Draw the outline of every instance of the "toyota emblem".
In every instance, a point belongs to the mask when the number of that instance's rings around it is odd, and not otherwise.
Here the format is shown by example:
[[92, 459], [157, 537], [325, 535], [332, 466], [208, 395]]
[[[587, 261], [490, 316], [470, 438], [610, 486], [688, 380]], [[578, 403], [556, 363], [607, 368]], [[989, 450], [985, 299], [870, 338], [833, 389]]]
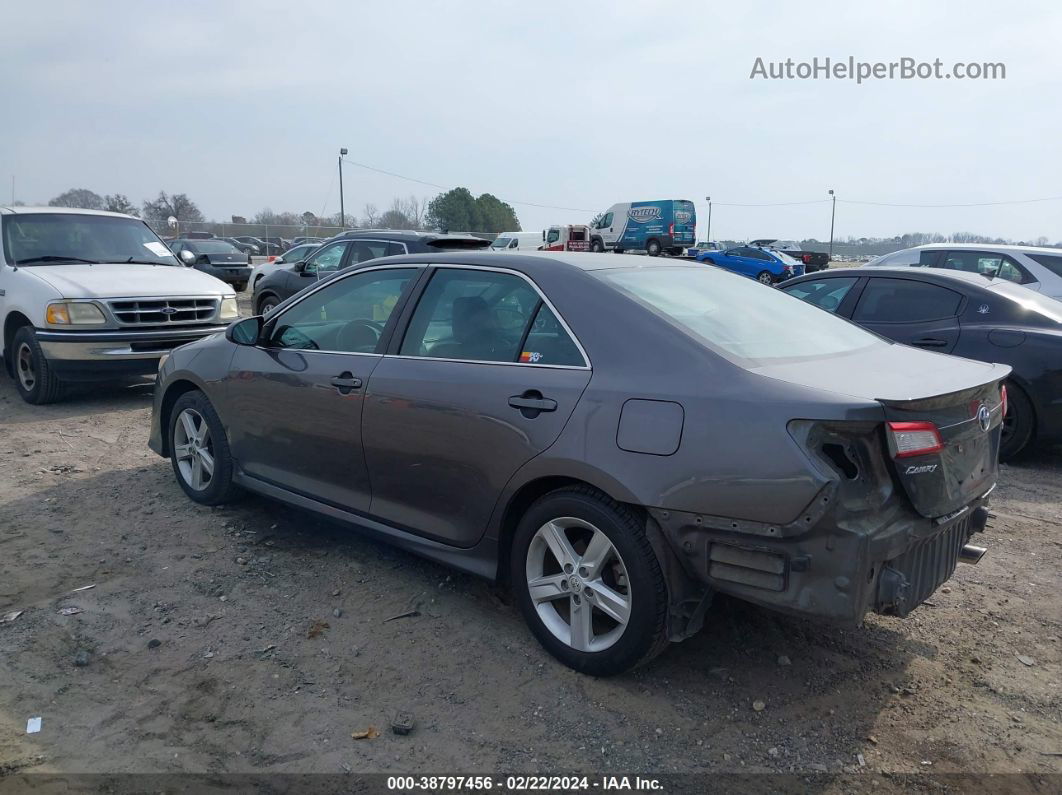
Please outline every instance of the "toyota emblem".
[[991, 413], [987, 405], [981, 404], [977, 412], [976, 417], [979, 425], [983, 432], [987, 432], [991, 424]]

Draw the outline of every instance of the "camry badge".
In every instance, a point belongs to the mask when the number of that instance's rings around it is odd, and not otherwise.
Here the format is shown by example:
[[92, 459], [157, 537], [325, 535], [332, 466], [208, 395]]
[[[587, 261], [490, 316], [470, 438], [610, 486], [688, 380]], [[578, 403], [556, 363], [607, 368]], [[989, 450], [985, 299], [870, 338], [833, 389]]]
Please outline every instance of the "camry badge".
[[977, 412], [976, 417], [981, 430], [987, 432], [991, 424], [991, 413], [987, 406], [982, 403]]

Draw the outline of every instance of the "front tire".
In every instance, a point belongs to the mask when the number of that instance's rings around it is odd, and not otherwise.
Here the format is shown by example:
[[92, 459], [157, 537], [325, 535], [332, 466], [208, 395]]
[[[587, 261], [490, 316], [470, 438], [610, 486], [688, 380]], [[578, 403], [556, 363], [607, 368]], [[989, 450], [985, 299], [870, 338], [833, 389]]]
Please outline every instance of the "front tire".
[[271, 311], [280, 303], [279, 299], [271, 294], [267, 294], [258, 301], [256, 315], [264, 315]]
[[233, 462], [224, 427], [208, 398], [201, 391], [191, 391], [181, 396], [176, 402], [171, 412], [168, 425], [168, 435], [171, 463], [178, 483], [189, 498], [200, 504], [215, 505], [230, 501], [239, 494], [239, 488], [232, 482]]
[[591, 251], [595, 253], [602, 253], [604, 250], [604, 246], [602, 240], [599, 238], [594, 238], [591, 243]]
[[1032, 440], [1035, 428], [1035, 412], [1031, 401], [1022, 388], [1009, 379], [1005, 382], [1008, 399], [1008, 413], [1003, 419], [999, 458], [1004, 461], [1014, 458], [1026, 448]]
[[588, 487], [571, 487], [552, 492], [537, 500], [520, 520], [511, 549], [511, 580], [516, 600], [533, 634], [554, 657], [575, 670], [595, 676], [607, 676], [621, 673], [651, 660], [667, 647], [667, 590], [660, 564], [633, 510]]
[[17, 391], [26, 402], [35, 405], [42, 405], [55, 402], [62, 395], [62, 383], [55, 374], [37, 340], [34, 329], [28, 326], [23, 326], [16, 331], [10, 348], [12, 368]]

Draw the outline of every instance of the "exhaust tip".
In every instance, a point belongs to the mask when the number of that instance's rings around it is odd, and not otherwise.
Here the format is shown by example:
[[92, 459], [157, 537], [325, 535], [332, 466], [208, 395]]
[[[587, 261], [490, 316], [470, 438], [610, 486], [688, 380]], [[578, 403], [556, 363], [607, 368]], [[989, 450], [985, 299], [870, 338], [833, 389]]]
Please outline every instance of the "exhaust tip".
[[986, 548], [970, 544], [966, 544], [961, 548], [959, 556], [959, 561], [965, 563], [973, 565], [977, 564], [987, 551]]

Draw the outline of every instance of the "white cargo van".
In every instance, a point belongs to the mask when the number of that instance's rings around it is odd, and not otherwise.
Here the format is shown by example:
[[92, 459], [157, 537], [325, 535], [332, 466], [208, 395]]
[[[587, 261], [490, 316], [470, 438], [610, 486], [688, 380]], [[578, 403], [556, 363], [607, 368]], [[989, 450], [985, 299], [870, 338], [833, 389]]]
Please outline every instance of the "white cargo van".
[[537, 232], [503, 232], [491, 244], [490, 251], [533, 251], [539, 249], [542, 244], [542, 234]]

